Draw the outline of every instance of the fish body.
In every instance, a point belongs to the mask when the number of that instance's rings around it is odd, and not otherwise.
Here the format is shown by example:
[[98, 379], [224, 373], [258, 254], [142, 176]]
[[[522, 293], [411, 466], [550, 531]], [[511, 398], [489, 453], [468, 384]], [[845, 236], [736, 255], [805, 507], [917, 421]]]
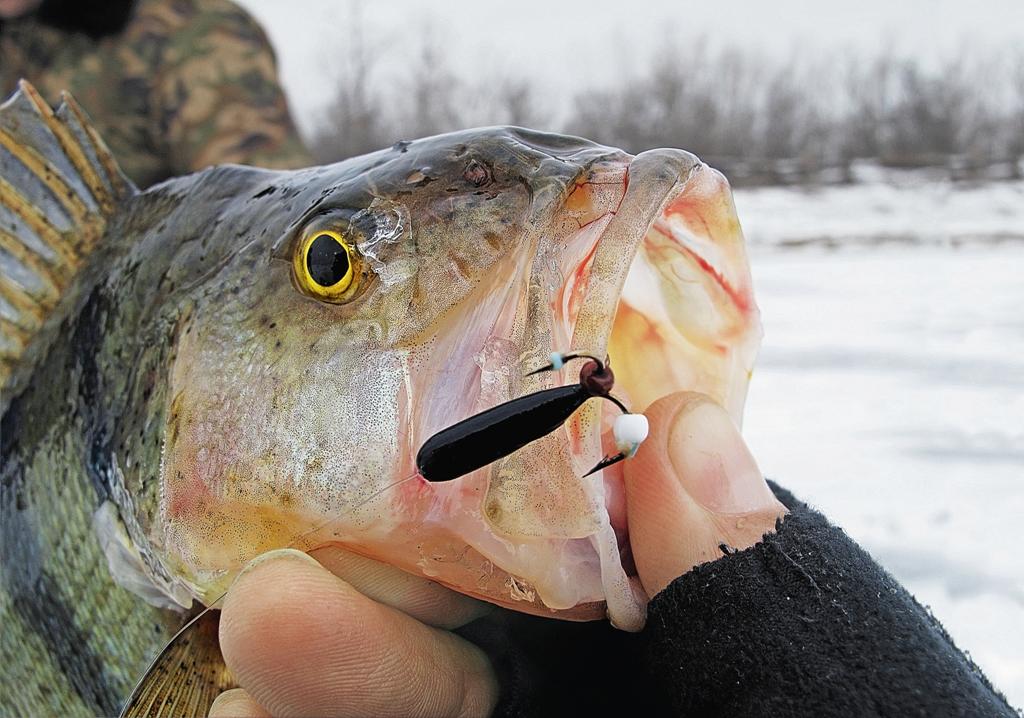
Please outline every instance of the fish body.
[[[634, 156], [578, 138], [514, 128], [483, 128], [409, 142], [334, 165], [287, 172], [223, 165], [146, 190], [107, 191], [87, 220], [74, 220], [53, 242], [90, 226], [96, 236], [59, 303], [46, 309], [37, 329], [9, 342], [4, 399], [0, 620], [18, 627], [0, 637], [3, 659], [20, 670], [3, 676], [1, 712], [110, 713], [180, 622], [181, 610], [217, 601], [249, 558], [274, 547], [336, 544], [512, 609], [579, 620], [609, 617], [620, 627], [635, 631], [644, 623], [645, 599], [629, 557], [620, 466], [581, 478], [601, 457], [601, 437], [614, 417], [604, 402], [588, 401], [563, 427], [456, 481], [432, 485], [416, 473], [416, 451], [431, 435], [468, 416], [527, 393], [574, 381], [577, 368], [526, 376], [558, 350], [611, 356], [618, 396], [637, 412], [664, 394], [681, 389], [705, 391], [739, 418], [760, 333], [742, 239], [725, 179], [682, 150], [657, 150]], [[24, 203], [53, 201], [53, 185], [16, 174]], [[0, 255], [13, 286], [31, 283], [30, 269], [8, 252]], [[0, 112], [0, 127], [24, 128], [30, 120], [7, 105]], [[33, 325], [7, 300], [13, 327]], [[32, 247], [31, 226], [12, 233]], [[68, 214], [57, 206], [43, 216]]]

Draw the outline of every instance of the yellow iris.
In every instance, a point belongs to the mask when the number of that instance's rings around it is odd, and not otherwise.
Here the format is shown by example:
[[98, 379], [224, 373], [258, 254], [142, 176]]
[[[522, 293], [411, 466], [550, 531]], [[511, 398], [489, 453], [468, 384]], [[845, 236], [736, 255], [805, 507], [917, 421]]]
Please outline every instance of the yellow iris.
[[306, 235], [298, 246], [293, 259], [294, 276], [299, 289], [306, 294], [319, 300], [334, 303], [344, 303], [354, 296], [362, 276], [358, 254], [341, 233], [330, 230], [317, 230]]

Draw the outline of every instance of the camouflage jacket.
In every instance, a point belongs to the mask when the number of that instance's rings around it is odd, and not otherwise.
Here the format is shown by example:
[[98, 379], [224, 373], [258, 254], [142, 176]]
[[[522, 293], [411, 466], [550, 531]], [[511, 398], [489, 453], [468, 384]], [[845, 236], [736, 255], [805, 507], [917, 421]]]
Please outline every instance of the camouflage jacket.
[[123, 32], [97, 40], [44, 25], [32, 16], [3, 24], [0, 34], [0, 90], [5, 96], [14, 90], [19, 77], [30, 80], [54, 106], [58, 103], [61, 90], [69, 89], [90, 116], [126, 172], [141, 187], [213, 164], [231, 162], [287, 169], [311, 163], [298, 137], [277, 77], [274, 54], [260, 26], [244, 11], [228, 0], [140, 0]]

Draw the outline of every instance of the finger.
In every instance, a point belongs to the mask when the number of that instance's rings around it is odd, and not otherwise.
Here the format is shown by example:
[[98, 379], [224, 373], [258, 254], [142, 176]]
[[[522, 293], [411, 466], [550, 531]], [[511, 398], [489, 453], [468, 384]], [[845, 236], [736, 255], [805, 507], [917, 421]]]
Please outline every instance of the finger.
[[694, 566], [721, 557], [720, 543], [737, 549], [751, 546], [774, 528], [776, 518], [786, 512], [767, 485], [755, 461], [728, 414], [708, 397], [697, 393], [679, 393], [657, 400], [645, 413], [650, 421], [650, 435], [633, 459], [624, 463], [627, 511], [631, 547], [641, 582], [651, 597]]
[[404, 613], [367, 598], [302, 552], [283, 550], [260, 556], [240, 575], [226, 597], [220, 625], [220, 641], [225, 660], [240, 683], [257, 702], [276, 716], [425, 716], [486, 715], [495, 705], [498, 687], [486, 657], [478, 648], [446, 631], [424, 625]]
[[433, 626], [450, 629], [459, 627], [489, 612], [493, 608], [491, 604], [473, 599], [453, 591], [425, 578], [413, 575], [384, 563], [355, 554], [330, 544], [309, 553], [331, 572], [371, 599], [398, 609], [418, 620]]
[[209, 718], [271, 718], [271, 714], [264, 709], [243, 689], [232, 689], [220, 694], [213, 703], [208, 714]]

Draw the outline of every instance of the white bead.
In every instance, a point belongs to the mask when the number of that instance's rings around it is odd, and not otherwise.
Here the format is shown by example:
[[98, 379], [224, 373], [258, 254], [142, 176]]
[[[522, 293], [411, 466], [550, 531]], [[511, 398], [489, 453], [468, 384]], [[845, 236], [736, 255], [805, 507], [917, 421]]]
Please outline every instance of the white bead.
[[649, 423], [646, 416], [642, 414], [624, 414], [616, 417], [613, 426], [613, 434], [616, 444], [621, 452], [630, 449], [635, 452], [636, 448], [647, 438], [649, 431]]

